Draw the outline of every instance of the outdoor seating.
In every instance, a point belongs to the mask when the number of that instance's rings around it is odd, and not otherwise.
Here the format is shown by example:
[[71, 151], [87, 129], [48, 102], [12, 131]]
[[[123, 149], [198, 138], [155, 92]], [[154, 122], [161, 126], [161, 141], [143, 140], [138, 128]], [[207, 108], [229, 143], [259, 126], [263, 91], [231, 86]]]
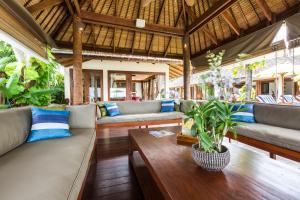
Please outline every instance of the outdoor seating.
[[141, 101], [143, 102], [130, 101], [116, 102], [121, 114], [113, 117], [106, 116], [102, 117], [98, 117], [97, 124], [97, 128], [111, 127], [130, 126], [143, 126], [164, 124], [181, 123], [184, 116], [184, 112], [188, 110], [194, 101], [190, 100], [185, 101], [181, 101], [180, 104], [179, 110], [171, 112], [161, 112], [161, 100], [154, 100], [152, 101]]
[[299, 101], [292, 95], [283, 95], [282, 97], [283, 103], [288, 103], [289, 104], [296, 103], [300, 103], [300, 101]]
[[256, 98], [257, 101], [261, 103], [270, 104], [277, 104], [276, 100], [274, 99], [272, 95], [258, 95]]
[[230, 0], [133, 0], [0, 0], [0, 200], [203, 200], [228, 199], [232, 200], [281, 199], [300, 199], [300, 1], [294, 0], [273, 1], [269, 0], [248, 0], [244, 1]]
[[300, 118], [300, 106], [282, 105], [277, 105], [263, 104], [259, 103], [254, 105], [254, 114], [256, 123], [243, 123], [236, 129], [238, 136], [236, 139], [247, 144], [251, 145], [270, 152], [270, 155], [279, 155], [295, 160], [300, 161], [300, 149], [299, 145], [300, 139], [300, 128], [299, 124]]
[[67, 138], [55, 139], [29, 143], [25, 142], [31, 127], [31, 108], [29, 107], [0, 111], [0, 126], [2, 131], [0, 135], [0, 178], [0, 195], [0, 199], [16, 199], [44, 200], [63, 199], [76, 200], [82, 198], [83, 191], [86, 183], [86, 178], [89, 172], [94, 157], [96, 136], [95, 127], [95, 105], [84, 105], [80, 106], [72, 106], [65, 108], [71, 112], [70, 119], [70, 124], [72, 136]]

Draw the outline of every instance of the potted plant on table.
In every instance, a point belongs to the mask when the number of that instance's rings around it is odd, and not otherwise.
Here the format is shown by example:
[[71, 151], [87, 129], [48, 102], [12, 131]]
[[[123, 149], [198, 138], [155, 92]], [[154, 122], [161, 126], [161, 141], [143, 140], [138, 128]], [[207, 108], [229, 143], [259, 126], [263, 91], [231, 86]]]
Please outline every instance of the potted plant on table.
[[192, 146], [192, 154], [193, 158], [198, 165], [203, 168], [210, 171], [219, 171], [226, 167], [230, 160], [230, 153], [227, 147], [222, 145], [224, 137], [227, 135], [228, 131], [232, 131], [235, 135], [234, 127], [238, 125], [233, 119], [234, 112], [232, 106], [227, 103], [214, 99], [200, 106], [198, 105], [194, 106], [192, 110], [187, 113], [188, 118], [184, 120], [188, 120], [193, 119], [193, 124], [191, 130], [191, 135], [198, 138], [198, 143], [193, 145]]

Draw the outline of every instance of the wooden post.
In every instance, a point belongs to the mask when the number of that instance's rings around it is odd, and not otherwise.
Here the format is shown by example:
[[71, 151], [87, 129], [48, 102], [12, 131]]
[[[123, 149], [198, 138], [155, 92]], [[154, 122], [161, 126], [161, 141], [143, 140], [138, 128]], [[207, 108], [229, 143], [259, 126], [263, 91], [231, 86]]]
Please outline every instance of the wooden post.
[[89, 103], [90, 102], [90, 98], [89, 91], [90, 85], [91, 81], [90, 83], [91, 78], [90, 77], [90, 73], [89, 71], [85, 71], [84, 74], [84, 81], [85, 85], [84, 83], [85, 87], [84, 89], [85, 99], [85, 103]]
[[73, 21], [73, 79], [74, 83], [73, 98], [73, 104], [75, 105], [82, 104], [83, 102], [83, 91], [82, 72], [82, 25], [81, 20], [78, 16], [74, 16]]
[[185, 100], [190, 99], [190, 78], [191, 74], [190, 67], [190, 50], [189, 39], [189, 35], [187, 32], [183, 38], [182, 42], [183, 50], [183, 69], [184, 91], [184, 98]]
[[131, 73], [127, 73], [126, 76], [126, 100], [131, 100], [131, 99], [132, 94], [131, 96], [132, 87], [131, 89], [132, 85], [132, 75]]

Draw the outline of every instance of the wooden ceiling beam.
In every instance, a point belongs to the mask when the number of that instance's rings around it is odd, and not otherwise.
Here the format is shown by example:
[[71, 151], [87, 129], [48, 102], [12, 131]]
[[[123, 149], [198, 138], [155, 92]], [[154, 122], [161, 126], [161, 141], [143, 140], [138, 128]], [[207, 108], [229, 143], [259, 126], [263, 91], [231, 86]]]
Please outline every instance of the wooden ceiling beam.
[[[138, 18], [142, 17], [139, 15], [141, 15], [142, 5], [142, 1], [144, 0], [140, 0], [137, 14], [137, 18]], [[133, 55], [134, 52], [134, 47], [136, 39], [136, 32], [134, 32], [132, 46], [131, 47], [131, 51]]]
[[191, 34], [200, 28], [200, 29], [204, 27], [205, 23], [206, 24], [214, 18], [218, 16], [224, 11], [230, 7], [236, 2], [239, 0], [223, 0], [217, 2], [209, 9], [202, 15], [198, 18], [190, 25], [188, 26], [187, 30], [189, 34]]
[[268, 21], [272, 21], [273, 17], [273, 14], [270, 9], [265, 0], [256, 0], [256, 2], [260, 9], [261, 9], [265, 16], [268, 20]]
[[[83, 46], [83, 50], [94, 51], [99, 51], [104, 52], [113, 53], [113, 49], [112, 46], [95, 45], [84, 43]], [[57, 46], [62, 49], [72, 49], [73, 44], [72, 42], [56, 41]], [[123, 54], [131, 54], [131, 48], [117, 48], [116, 46], [116, 53]], [[178, 54], [169, 54], [166, 58], [175, 59], [182, 59], [182, 55]], [[145, 56], [149, 56], [147, 54], [147, 51], [143, 50], [135, 50], [135, 55]], [[153, 56], [156, 57], [161, 58], [165, 58], [163, 55], [163, 52], [159, 52], [161, 53], [153, 53]]]
[[[154, 24], [158, 24], [160, 20], [161, 15], [166, 3], [166, 0], [163, 0], [162, 4], [160, 8], [158, 16], [156, 20], [156, 23]], [[148, 54], [149, 56], [152, 49], [153, 41], [154, 37], [154, 33], [151, 38], [149, 47], [148, 52]]]
[[73, 2], [75, 6], [76, 11], [78, 16], [81, 16], [81, 10], [80, 5], [78, 1], [79, 0], [73, 0]]
[[[209, 27], [205, 26], [202, 29], [202, 30], [212, 42], [216, 45], [218, 44], [217, 39], [211, 32], [208, 28]], [[195, 14], [191, 9], [190, 7], [186, 5], [185, 8], [186, 12], [190, 17], [192, 20], [193, 21], [197, 20], [197, 16]]]
[[[286, 10], [281, 13], [277, 14], [274, 16], [275, 22], [277, 22], [281, 20], [283, 20], [299, 12], [300, 2]], [[266, 19], [261, 22], [245, 30], [241, 35], [241, 37], [244, 36], [246, 36], [254, 32], [269, 26], [272, 24], [268, 23], [267, 19]], [[204, 54], [208, 52], [207, 51], [213, 50], [215, 47], [211, 47], [213, 46], [206, 48], [192, 55], [191, 58], [195, 58], [196, 57]], [[223, 40], [221, 44], [219, 44], [220, 46], [223, 45], [227, 44], [235, 40], [236, 38], [236, 36], [231, 36], [231, 37], [224, 40]]]
[[[177, 27], [177, 25], [178, 25], [181, 18], [183, 14], [183, 8], [182, 8], [177, 18], [175, 23], [175, 27]], [[169, 48], [172, 40], [172, 35], [169, 39], [169, 41], [168, 41], [166, 49], [164, 53], [164, 58], [166, 56]]]
[[44, 10], [51, 7], [58, 5], [64, 2], [64, 0], [44, 0], [40, 2], [35, 4], [28, 7], [27, 10], [31, 13], [32, 13]]
[[67, 5], [67, 7], [71, 15], [74, 15], [74, 10], [72, 5], [70, 1], [71, 0], [64, 0], [66, 5]]
[[165, 26], [158, 24], [146, 24], [144, 28], [137, 28], [135, 25], [135, 20], [127, 19], [114, 16], [100, 14], [81, 10], [81, 14], [82, 22], [86, 23], [103, 25], [106, 26], [110, 27], [114, 27], [126, 30], [131, 30], [139, 32], [153, 33], [162, 35], [166, 35], [170, 36], [171, 35], [175, 37], [183, 37], [184, 33], [183, 29], [173, 27]]
[[232, 30], [239, 36], [241, 33], [240, 34], [240, 29], [238, 25], [234, 19], [230, 14], [228, 11], [225, 11], [221, 14], [224, 19]]

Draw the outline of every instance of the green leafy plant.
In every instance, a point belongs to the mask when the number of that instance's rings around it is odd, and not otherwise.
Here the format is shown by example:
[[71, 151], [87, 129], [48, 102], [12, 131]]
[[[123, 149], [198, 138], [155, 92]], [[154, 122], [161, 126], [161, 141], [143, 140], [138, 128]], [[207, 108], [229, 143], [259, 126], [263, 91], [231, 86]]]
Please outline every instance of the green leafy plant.
[[242, 53], [238, 55], [238, 59], [235, 61], [239, 62], [239, 66], [234, 69], [233, 72], [233, 76], [236, 77], [237, 77], [239, 71], [242, 70], [246, 72], [246, 81], [244, 93], [244, 98], [241, 99], [249, 101], [252, 99], [255, 99], [255, 94], [253, 97], [252, 93], [253, 94], [252, 88], [253, 89], [252, 85], [253, 75], [253, 71], [257, 69], [265, 67], [266, 61], [264, 60], [253, 62], [249, 64], [244, 64], [244, 62], [243, 61], [250, 58], [251, 56], [252, 55]]
[[214, 99], [209, 101], [202, 105], [195, 105], [192, 110], [185, 114], [188, 116], [187, 120], [193, 119], [193, 124], [191, 130], [193, 136], [198, 138], [200, 150], [207, 152], [222, 152], [222, 146], [223, 140], [229, 130], [235, 134], [234, 128], [239, 124], [237, 122], [233, 121], [232, 116], [235, 112], [233, 110], [233, 106], [231, 106], [227, 103], [222, 102], [218, 100]]
[[[3, 51], [0, 51], [0, 92], [5, 98], [8, 105], [12, 106], [33, 105], [40, 106], [44, 106], [48, 105], [52, 102], [59, 103], [63, 102], [64, 96], [63, 75], [59, 74], [57, 70], [58, 65], [50, 51], [48, 51], [48, 61], [47, 63], [35, 57], [31, 57], [28, 63], [22, 62], [17, 62], [10, 46], [4, 46]], [[0, 46], [4, 43], [0, 43]]]

